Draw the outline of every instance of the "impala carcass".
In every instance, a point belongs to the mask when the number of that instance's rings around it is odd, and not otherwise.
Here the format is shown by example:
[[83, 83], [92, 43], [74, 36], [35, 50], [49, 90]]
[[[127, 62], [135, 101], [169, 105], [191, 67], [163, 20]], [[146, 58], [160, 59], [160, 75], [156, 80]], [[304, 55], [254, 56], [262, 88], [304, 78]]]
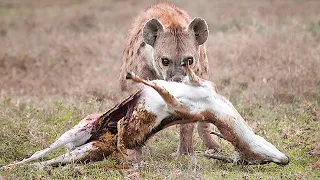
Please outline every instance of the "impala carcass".
[[161, 80], [147, 81], [140, 78], [132, 73], [127, 73], [127, 79], [131, 79], [136, 82], [145, 84], [141, 90], [127, 98], [104, 114], [92, 114], [86, 117], [70, 130], [65, 133], [46, 149], [37, 152], [30, 157], [7, 166], [2, 167], [2, 169], [13, 167], [17, 165], [43, 158], [47, 153], [59, 147], [64, 145], [69, 148], [70, 152], [53, 159], [39, 162], [34, 164], [41, 166], [63, 164], [80, 161], [91, 160], [101, 160], [112, 153], [117, 152], [127, 156], [126, 150], [143, 146], [146, 141], [154, 134], [163, 129], [172, 125], [200, 121], [212, 123], [219, 129], [221, 136], [232, 144], [239, 155], [237, 159], [215, 156], [210, 157], [229, 162], [249, 164], [262, 164], [272, 162], [282, 165], [289, 164], [289, 157], [282, 153], [277, 148], [260, 136], [256, 135], [229, 101], [224, 97], [218, 94], [214, 83], [200, 78], [190, 69], [189, 62], [185, 61], [181, 63], [185, 68], [187, 76], [182, 83], [174, 82], [169, 82]]

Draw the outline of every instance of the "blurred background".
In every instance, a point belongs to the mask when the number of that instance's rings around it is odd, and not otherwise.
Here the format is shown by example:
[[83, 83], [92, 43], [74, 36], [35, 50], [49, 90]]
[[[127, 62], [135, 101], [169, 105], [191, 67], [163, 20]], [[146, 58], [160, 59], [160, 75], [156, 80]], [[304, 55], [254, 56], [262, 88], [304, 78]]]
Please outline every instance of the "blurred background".
[[[215, 177], [219, 179], [269, 179], [273, 177], [280, 177], [284, 179], [319, 179], [320, 155], [320, 110], [320, 0], [188, 0], [169, 1], [185, 10], [193, 17], [202, 17], [208, 22], [210, 33], [206, 46], [210, 65], [210, 78], [218, 87], [219, 92], [228, 98], [256, 133], [264, 137], [289, 156], [292, 160], [288, 166], [280, 168], [274, 164], [262, 166], [239, 166], [229, 165], [197, 156], [198, 164], [190, 171], [187, 161], [176, 160], [170, 154], [176, 151], [179, 139], [178, 127], [172, 127], [155, 135], [143, 149], [145, 166], [142, 172], [150, 179], [211, 179]], [[80, 119], [93, 112], [104, 112], [128, 94], [120, 93], [118, 80], [124, 40], [133, 18], [142, 10], [158, 2], [154, 0], [35, 0], [0, 0], [0, 166], [30, 155], [36, 151], [46, 147], [56, 138], [76, 124]], [[0, 172], [0, 179], [66, 179], [75, 178], [104, 179], [108, 177], [120, 178], [121, 174], [114, 167], [118, 160], [107, 159], [102, 162], [74, 165], [48, 170], [36, 170], [31, 167], [17, 168], [11, 171]], [[195, 147], [198, 154], [206, 149], [195, 132]], [[232, 147], [220, 139], [219, 142], [225, 150], [233, 151]]]
[[[55, 1], [47, 0], [38, 1], [34, 0], [0, 0], [0, 88], [1, 96], [13, 95], [18, 96], [46, 96], [57, 95], [96, 96], [101, 99], [118, 94], [118, 79], [124, 40], [126, 34], [132, 20], [140, 11], [159, 1], [140, 0], [136, 1], [114, 0], [59, 0]], [[207, 44], [207, 49], [210, 66], [210, 78], [218, 85], [220, 92], [235, 101], [239, 98], [248, 101], [263, 100], [261, 101], [290, 103], [303, 99], [310, 99], [320, 101], [320, 1], [285, 0], [281, 1], [271, 0], [266, 1], [246, 0], [235, 1], [231, 0], [221, 1], [210, 1], [206, 0], [192, 1], [176, 0], [171, 2], [188, 12], [192, 17], [199, 16], [204, 18], [208, 22], [210, 34]]]

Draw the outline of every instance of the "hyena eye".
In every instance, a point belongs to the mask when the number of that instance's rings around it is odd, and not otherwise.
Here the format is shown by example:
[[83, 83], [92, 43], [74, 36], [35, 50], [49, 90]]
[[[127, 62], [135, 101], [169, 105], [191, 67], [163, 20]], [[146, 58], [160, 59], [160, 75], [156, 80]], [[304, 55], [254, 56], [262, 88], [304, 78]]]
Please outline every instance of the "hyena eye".
[[192, 65], [194, 61], [193, 58], [194, 57], [189, 57], [187, 58], [190, 66], [191, 65]]
[[165, 57], [162, 57], [162, 63], [164, 66], [168, 66], [170, 63], [169, 59]]

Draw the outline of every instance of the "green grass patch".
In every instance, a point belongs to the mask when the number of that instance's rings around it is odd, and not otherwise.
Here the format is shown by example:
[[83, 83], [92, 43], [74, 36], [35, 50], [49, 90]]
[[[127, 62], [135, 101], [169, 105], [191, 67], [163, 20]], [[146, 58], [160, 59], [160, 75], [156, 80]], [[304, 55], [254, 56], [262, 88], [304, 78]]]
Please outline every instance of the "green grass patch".
[[[242, 166], [230, 164], [226, 164], [205, 158], [201, 154], [205, 149], [199, 137], [195, 133], [196, 154], [196, 161], [192, 164], [187, 156], [177, 159], [170, 155], [176, 151], [179, 140], [179, 127], [173, 127], [162, 131], [152, 138], [143, 149], [144, 153], [142, 174], [145, 179], [281, 179], [317, 179], [320, 175], [319, 169], [312, 168], [312, 163], [319, 161], [319, 156], [314, 156], [310, 152], [314, 150], [315, 144], [319, 142], [319, 120], [315, 119], [314, 114], [318, 106], [309, 102], [305, 104], [266, 104], [260, 103], [246, 104], [238, 102], [236, 107], [249, 124], [253, 127], [256, 133], [264, 137], [292, 159], [288, 166], [282, 167], [275, 164], [248, 166]], [[79, 122], [87, 114], [98, 112], [111, 106], [97, 101], [89, 104], [80, 102], [75, 105], [62, 101], [56, 101], [45, 107], [38, 107], [31, 103], [23, 103], [7, 98], [0, 101], [0, 164], [4, 165], [24, 158], [31, 155], [36, 151], [45, 148], [64, 132]], [[72, 164], [60, 167], [48, 167], [41, 169], [28, 166], [22, 166], [6, 171], [0, 171], [0, 175], [10, 179], [85, 179], [118, 179], [122, 177], [121, 173], [127, 170], [119, 169], [121, 161], [107, 157], [104, 161], [79, 164]], [[230, 155], [233, 149], [227, 141], [217, 140]], [[48, 155], [48, 159], [63, 153], [65, 149], [61, 148]]]

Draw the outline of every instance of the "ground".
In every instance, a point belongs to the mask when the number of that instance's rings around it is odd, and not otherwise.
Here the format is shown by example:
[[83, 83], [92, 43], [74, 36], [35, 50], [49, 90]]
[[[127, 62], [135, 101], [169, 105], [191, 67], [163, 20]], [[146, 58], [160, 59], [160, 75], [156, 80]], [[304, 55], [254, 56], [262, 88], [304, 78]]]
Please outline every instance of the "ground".
[[[204, 147], [195, 133], [197, 161], [194, 165], [188, 165], [188, 158], [176, 159], [170, 156], [176, 149], [178, 142], [178, 127], [172, 127], [159, 133], [148, 142], [144, 149], [144, 165], [141, 177], [149, 179], [316, 179], [320, 177], [320, 57], [320, 1], [256, 1], [252, 0], [230, 1], [211, 1], [207, 0], [189, 1], [176, 0], [171, 2], [190, 12], [192, 17], [201, 16], [208, 22], [210, 34], [207, 44], [207, 48], [210, 65], [210, 79], [217, 84], [219, 92], [229, 98], [244, 118], [258, 135], [263, 136], [291, 158], [290, 165], [283, 167], [273, 164], [254, 166], [236, 166], [207, 159], [200, 154], [204, 151]], [[119, 93], [118, 78], [124, 39], [133, 17], [141, 10], [157, 2], [153, 1], [77, 0], [39, 1], [1, 0], [0, 6], [0, 166], [22, 159], [47, 146], [56, 138], [88, 114], [96, 112], [103, 112], [128, 95]], [[126, 170], [121, 167], [121, 160], [108, 158], [103, 161], [84, 164], [73, 164], [63, 167], [39, 169], [26, 166], [7, 171], [0, 171], [0, 179], [95, 179], [119, 179]], [[231, 145], [222, 140], [217, 140], [227, 151], [232, 152]], [[59, 149], [47, 157], [49, 158], [61, 153], [65, 149]]]

